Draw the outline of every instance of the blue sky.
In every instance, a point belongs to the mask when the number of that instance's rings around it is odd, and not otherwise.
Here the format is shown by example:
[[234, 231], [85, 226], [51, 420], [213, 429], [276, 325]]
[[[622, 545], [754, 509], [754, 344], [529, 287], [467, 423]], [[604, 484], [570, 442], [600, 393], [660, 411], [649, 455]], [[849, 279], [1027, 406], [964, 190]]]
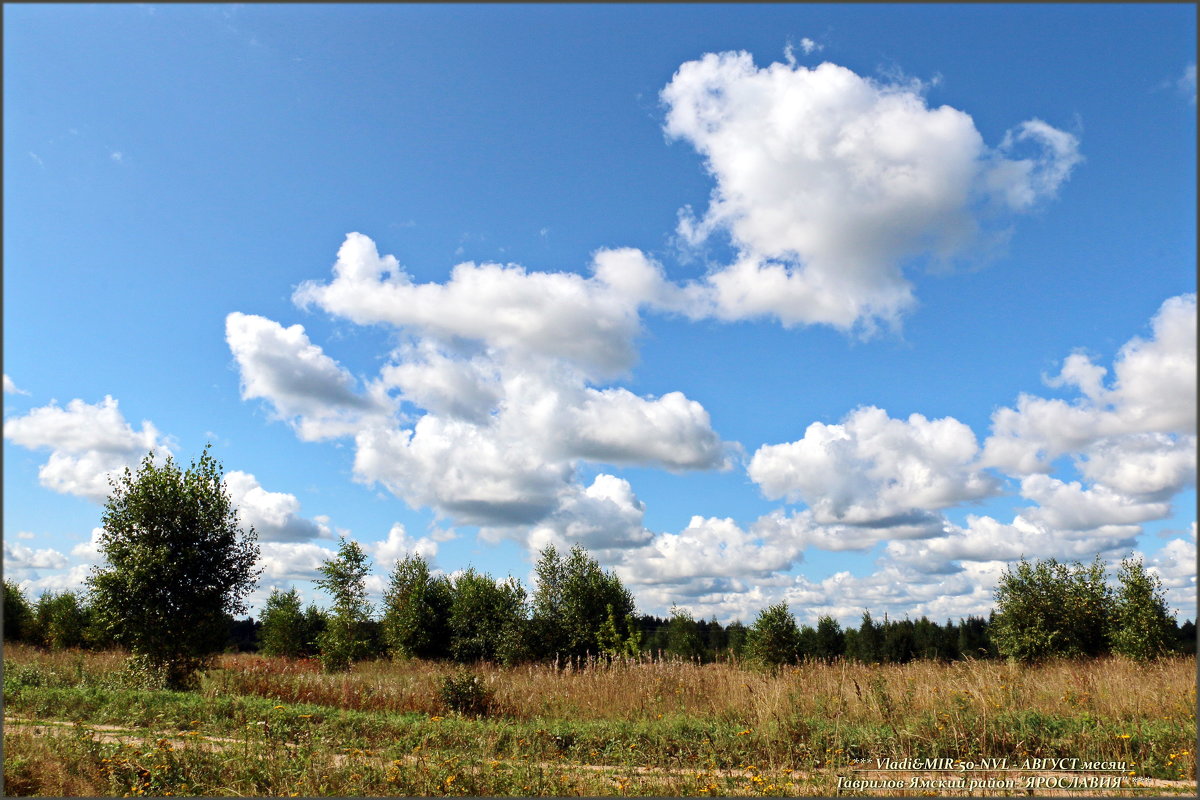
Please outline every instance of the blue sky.
[[211, 440], [245, 521], [259, 530], [265, 572], [254, 603], [291, 584], [321, 603], [309, 580], [345, 533], [374, 555], [376, 592], [395, 557], [418, 551], [447, 573], [470, 566], [528, 581], [537, 548], [581, 542], [628, 583], [644, 611], [664, 613], [674, 604], [727, 621], [785, 599], [803, 622], [826, 612], [852, 623], [863, 611], [944, 618], [988, 611], [997, 576], [1020, 556], [1115, 561], [1135, 551], [1157, 570], [1182, 617], [1195, 617], [1196, 280], [1195, 9], [1189, 5], [938, 5], [388, 6], [6, 6], [4, 10], [4, 569], [31, 593], [78, 587], [93, 562], [107, 475], [155, 448], [187, 463]]

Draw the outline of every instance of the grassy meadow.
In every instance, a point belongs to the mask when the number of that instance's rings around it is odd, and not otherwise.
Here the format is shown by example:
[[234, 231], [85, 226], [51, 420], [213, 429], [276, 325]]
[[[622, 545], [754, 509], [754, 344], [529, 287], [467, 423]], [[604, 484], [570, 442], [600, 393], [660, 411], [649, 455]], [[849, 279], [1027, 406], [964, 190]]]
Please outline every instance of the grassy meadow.
[[[221, 656], [196, 693], [138, 689], [119, 652], [49, 651], [7, 644], [4, 653], [4, 789], [8, 795], [90, 796], [641, 795], [837, 795], [839, 778], [1011, 778], [1018, 773], [980, 772], [864, 773], [879, 758], [943, 758], [966, 762], [1008, 757], [1010, 769], [1033, 757], [1127, 762], [1126, 787], [1138, 782], [1154, 790], [1039, 790], [1035, 794], [1195, 794], [1196, 658], [1178, 656], [1143, 665], [1116, 658], [1021, 667], [997, 661], [864, 665], [853, 662], [811, 663], [770, 672], [724, 663], [624, 662], [579, 668], [538, 665], [505, 668], [481, 664], [466, 671], [477, 677], [479, 714], [456, 713], [444, 687], [464, 668], [434, 662], [362, 662], [345, 674], [323, 675], [315, 662], [242, 654]], [[841, 794], [967, 794], [962, 789], [843, 790]], [[972, 790], [973, 795], [1029, 794], [1022, 786], [1011, 791]]]

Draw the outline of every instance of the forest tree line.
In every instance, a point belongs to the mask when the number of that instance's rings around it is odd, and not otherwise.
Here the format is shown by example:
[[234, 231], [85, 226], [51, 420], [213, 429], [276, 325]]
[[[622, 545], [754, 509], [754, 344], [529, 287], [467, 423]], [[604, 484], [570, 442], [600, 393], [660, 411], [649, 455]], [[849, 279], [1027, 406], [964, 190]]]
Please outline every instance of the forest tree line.
[[380, 609], [371, 604], [365, 588], [371, 562], [359, 543], [342, 538], [337, 553], [322, 564], [316, 584], [331, 600], [329, 607], [303, 606], [298, 591], [273, 589], [258, 621], [239, 619], [261, 573], [255, 532], [243, 529], [223, 483], [223, 467], [206, 451], [184, 471], [168, 456], [160, 466], [149, 453], [136, 474], [126, 468], [105, 505], [98, 545], [102, 558], [87, 580], [87, 592], [48, 592], [32, 603], [15, 583], [4, 581], [3, 638], [56, 648], [121, 646], [130, 649], [132, 667], [165, 688], [196, 687], [199, 673], [221, 649], [257, 650], [270, 655], [317, 658], [328, 672], [346, 671], [355, 661], [383, 657], [516, 664], [525, 662], [590, 663], [594, 660], [676, 658], [700, 662], [738, 660], [774, 667], [811, 660], [852, 659], [868, 663], [902, 663], [916, 659], [1007, 658], [1026, 663], [1061, 657], [1076, 658], [1117, 654], [1139, 660], [1195, 650], [1195, 624], [1178, 624], [1167, 608], [1160, 580], [1137, 559], [1125, 558], [1112, 585], [1099, 558], [1089, 565], [1048, 560], [1022, 561], [1002, 573], [989, 618], [971, 617], [942, 625], [926, 618], [877, 621], [865, 610], [860, 625], [844, 628], [829, 615], [801, 627], [784, 601], [762, 610], [750, 624], [695, 620], [688, 610], [673, 606], [668, 618], [638, 614], [630, 591], [579, 545], [562, 554], [552, 545], [539, 552], [532, 592], [511, 576], [501, 580], [471, 568], [452, 575], [436, 574], [422, 556], [411, 554], [394, 563]]

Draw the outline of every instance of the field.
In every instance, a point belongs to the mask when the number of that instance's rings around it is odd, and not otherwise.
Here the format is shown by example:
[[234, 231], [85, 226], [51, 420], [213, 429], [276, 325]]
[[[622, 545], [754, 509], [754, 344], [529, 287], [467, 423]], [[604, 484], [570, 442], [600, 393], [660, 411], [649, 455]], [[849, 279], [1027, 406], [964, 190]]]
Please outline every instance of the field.
[[[773, 673], [733, 665], [648, 662], [572, 668], [476, 666], [482, 714], [462, 714], [447, 706], [446, 679], [459, 676], [460, 695], [470, 693], [461, 668], [431, 662], [362, 662], [346, 675], [323, 675], [314, 663], [243, 654], [222, 656], [194, 693], [140, 690], [123, 671], [121, 653], [51, 652], [10, 644], [4, 651], [4, 780], [8, 795], [96, 796], [247, 795], [265, 796], [464, 795], [835, 795], [842, 795], [968, 794], [988, 796], [1028, 794], [1025, 776], [1044, 779], [1035, 795], [1154, 795], [1195, 793], [1196, 658], [1169, 658], [1143, 667], [1121, 659], [1055, 663], [1028, 669], [990, 661], [894, 665], [807, 664]], [[1069, 791], [1060, 787], [1101, 777], [1123, 781], [1118, 791], [1093, 783]], [[1125, 762], [1119, 771], [1080, 770], [1082, 762]], [[864, 788], [849, 781], [899, 781], [904, 787]], [[1031, 759], [1080, 759], [1017, 771]], [[918, 771], [902, 759], [951, 759]], [[866, 772], [890, 756], [901, 768], [891, 772]], [[1004, 772], [980, 761], [1008, 758]]]

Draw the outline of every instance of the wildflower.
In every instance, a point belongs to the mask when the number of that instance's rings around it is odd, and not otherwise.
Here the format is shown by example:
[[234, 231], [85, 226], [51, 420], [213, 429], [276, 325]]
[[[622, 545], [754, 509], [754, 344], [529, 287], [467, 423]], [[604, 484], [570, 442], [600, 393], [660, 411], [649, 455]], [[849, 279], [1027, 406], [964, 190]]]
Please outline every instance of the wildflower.
[[736, 735], [739, 736], [747, 735], [751, 733], [751, 729], [748, 728], [738, 732]]
[[276, 710], [284, 710], [286, 706], [281, 705], [277, 705], [273, 707]]

